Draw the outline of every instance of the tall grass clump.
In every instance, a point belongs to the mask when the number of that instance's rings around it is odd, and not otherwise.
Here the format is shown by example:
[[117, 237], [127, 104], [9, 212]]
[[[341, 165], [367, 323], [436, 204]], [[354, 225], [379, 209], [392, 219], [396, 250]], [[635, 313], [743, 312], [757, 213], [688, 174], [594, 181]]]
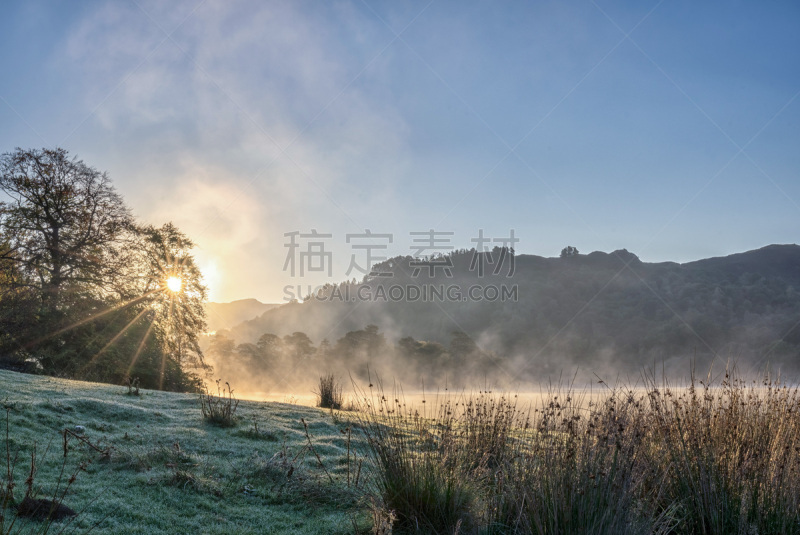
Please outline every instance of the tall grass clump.
[[206, 389], [204, 393], [199, 394], [202, 415], [205, 420], [221, 427], [232, 427], [236, 425], [235, 414], [239, 401], [233, 395], [233, 390], [228, 382], [225, 383], [225, 388], [221, 388], [221, 379], [216, 381], [217, 389], [217, 395], [213, 395]]
[[393, 518], [394, 529], [401, 533], [473, 533], [482, 523], [483, 480], [488, 477], [493, 467], [500, 465], [509, 451], [506, 443], [512, 430], [520, 420], [515, 404], [506, 398], [494, 398], [485, 393], [477, 397], [444, 397], [429, 417], [424, 410], [407, 407], [398, 391], [388, 398], [380, 386], [377, 392], [363, 397], [360, 409], [360, 427], [367, 440], [372, 477], [371, 486], [383, 511], [382, 518]]
[[695, 534], [800, 534], [800, 389], [766, 377], [759, 381], [747, 381], [728, 369], [718, 380], [689, 378], [685, 387], [671, 388], [665, 380], [657, 383], [651, 374], [642, 388], [612, 387], [598, 397], [568, 389], [548, 391], [535, 408], [520, 410], [514, 398], [483, 393], [448, 397], [418, 409], [407, 407], [398, 395], [387, 396], [380, 387], [362, 400], [360, 426], [366, 437], [374, 499], [381, 509], [376, 518], [390, 518], [397, 533], [586, 534], [690, 533]]
[[681, 531], [702, 534], [800, 534], [800, 391], [766, 375], [763, 379], [747, 381], [731, 370], [726, 370], [720, 382], [716, 383], [710, 375], [703, 380], [692, 377], [686, 389], [676, 391], [663, 383], [660, 388], [651, 378], [648, 390], [649, 412], [652, 428], [652, 461], [657, 462], [663, 473], [659, 479], [663, 484], [664, 494], [654, 497], [654, 506], [661, 509], [671, 505], [679, 507]]
[[484, 515], [488, 533], [548, 534], [553, 533], [631, 533], [640, 530], [634, 499], [637, 451], [641, 441], [635, 430], [640, 411], [631, 398], [629, 403], [620, 392], [611, 392], [602, 403], [588, 402], [568, 389], [562, 391], [556, 388], [543, 397], [538, 408], [534, 409], [523, 425], [510, 431], [515, 440], [507, 442], [505, 460], [491, 474], [486, 490], [488, 498]]
[[319, 377], [318, 389], [315, 393], [317, 396], [317, 406], [323, 408], [338, 410], [342, 408], [343, 402], [342, 386], [340, 382], [336, 380], [334, 374], [330, 374]]

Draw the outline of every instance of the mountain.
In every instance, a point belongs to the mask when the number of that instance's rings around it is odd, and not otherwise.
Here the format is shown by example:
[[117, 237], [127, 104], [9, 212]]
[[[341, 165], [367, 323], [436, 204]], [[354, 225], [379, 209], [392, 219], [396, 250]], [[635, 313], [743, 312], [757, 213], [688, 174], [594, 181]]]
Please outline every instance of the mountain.
[[[504, 250], [494, 249], [494, 257], [465, 250], [432, 260], [415, 274], [412, 257], [396, 257], [373, 268], [393, 275], [389, 277], [373, 277], [356, 284], [328, 285], [318, 291], [318, 298], [289, 303], [236, 326], [228, 333], [237, 343], [256, 342], [265, 332], [283, 336], [299, 331], [305, 333], [315, 345], [327, 340], [332, 344], [349, 333], [374, 324], [391, 344], [405, 337], [452, 346], [456, 333], [465, 333], [486, 354], [494, 355], [531, 377], [540, 377], [577, 367], [618, 372], [637, 370], [640, 366], [694, 360], [701, 366], [716, 360], [736, 360], [751, 367], [770, 362], [787, 370], [800, 368], [800, 245], [772, 245], [753, 251], [681, 264], [673, 262], [646, 263], [626, 250], [565, 255], [557, 259], [517, 254], [510, 277], [510, 253], [496, 274], [489, 261], [499, 264]], [[489, 264], [483, 277], [478, 276], [476, 266], [482, 262]], [[508, 299], [491, 298], [505, 289]], [[477, 288], [474, 300], [467, 295], [470, 287]], [[423, 297], [412, 299], [419, 292], [429, 292]]]
[[209, 302], [204, 304], [209, 331], [217, 331], [230, 328], [245, 321], [255, 317], [270, 309], [281, 306], [277, 304], [266, 304], [254, 299], [244, 299], [226, 303], [221, 303]]

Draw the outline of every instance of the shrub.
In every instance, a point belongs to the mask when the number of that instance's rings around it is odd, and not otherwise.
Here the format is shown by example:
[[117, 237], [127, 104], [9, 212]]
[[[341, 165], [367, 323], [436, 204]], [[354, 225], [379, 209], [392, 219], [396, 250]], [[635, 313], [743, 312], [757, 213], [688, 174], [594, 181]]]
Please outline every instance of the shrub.
[[475, 503], [479, 496], [479, 487], [471, 477], [482, 469], [483, 463], [474, 463], [474, 457], [459, 450], [463, 437], [455, 427], [456, 420], [448, 403], [440, 406], [441, 419], [435, 423], [415, 410], [407, 409], [397, 396], [392, 396], [393, 403], [387, 398], [379, 385], [379, 399], [364, 399], [358, 415], [360, 428], [366, 437], [372, 476], [371, 489], [379, 498], [379, 508], [373, 515], [384, 524], [389, 521], [402, 532], [431, 533], [470, 533], [477, 524], [475, 516]]
[[568, 391], [564, 394], [552, 393], [535, 412], [530, 433], [524, 433], [524, 442], [517, 443], [505, 457], [514, 461], [504, 463], [493, 475], [494, 504], [487, 513], [495, 532], [543, 534], [554, 533], [650, 533], [654, 523], [641, 511], [637, 511], [636, 489], [642, 438], [640, 432], [643, 414], [634, 397], [612, 392], [603, 403], [590, 403], [587, 410], [580, 399], [576, 401], [573, 393]]
[[233, 395], [233, 391], [227, 381], [223, 390], [220, 385], [221, 379], [216, 381], [217, 387], [217, 396], [213, 395], [206, 389], [205, 393], [200, 393], [199, 397], [200, 401], [203, 418], [209, 422], [222, 427], [231, 427], [236, 425], [235, 414], [239, 401]]

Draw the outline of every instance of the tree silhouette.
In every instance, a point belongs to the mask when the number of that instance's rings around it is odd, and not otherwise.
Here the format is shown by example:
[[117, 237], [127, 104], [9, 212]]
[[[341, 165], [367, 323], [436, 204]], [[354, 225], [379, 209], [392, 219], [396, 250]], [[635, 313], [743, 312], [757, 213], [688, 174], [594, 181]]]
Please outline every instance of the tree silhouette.
[[[186, 368], [203, 364], [197, 336], [206, 329], [202, 305], [207, 293], [190, 252], [194, 244], [171, 223], [161, 227], [139, 226], [106, 175], [59, 149], [17, 150], [0, 156], [0, 190], [7, 196], [0, 209], [0, 362], [38, 366], [46, 373], [119, 382], [126, 374], [139, 373], [144, 387], [191, 388], [197, 383], [186, 374]], [[180, 288], [167, 288], [168, 276], [180, 278]], [[143, 370], [145, 364], [157, 370]]]
[[45, 305], [54, 310], [72, 294], [87, 292], [95, 295], [109, 290], [112, 278], [119, 266], [118, 247], [132, 225], [132, 219], [120, 196], [116, 193], [107, 175], [68, 155], [64, 149], [18, 150], [0, 156], [0, 188], [11, 200], [0, 204], [0, 216], [2, 220], [2, 237], [7, 247], [5, 256], [13, 260], [22, 277], [19, 283], [37, 288]]
[[572, 246], [568, 246], [561, 250], [560, 257], [563, 258], [572, 257], [578, 255], [579, 253], [578, 249]]

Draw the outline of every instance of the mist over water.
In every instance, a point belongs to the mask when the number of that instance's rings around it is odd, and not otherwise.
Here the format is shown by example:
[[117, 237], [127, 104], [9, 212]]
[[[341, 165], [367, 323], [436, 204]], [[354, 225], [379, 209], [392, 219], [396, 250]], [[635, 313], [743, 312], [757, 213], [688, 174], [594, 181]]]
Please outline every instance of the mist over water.
[[[693, 379], [717, 386], [728, 369], [736, 368], [741, 376], [757, 386], [768, 373], [774, 379], [780, 374], [779, 370], [740, 368], [733, 361], [719, 362], [703, 368], [688, 358], [680, 362], [675, 360], [623, 375], [610, 366], [599, 370], [575, 369], [535, 381], [511, 381], [498, 379], [500, 374], [462, 375], [455, 385], [446, 375], [427, 377], [412, 369], [403, 371], [403, 362], [381, 368], [369, 368], [362, 377], [343, 367], [335, 369], [312, 360], [296, 365], [273, 368], [268, 372], [253, 368], [226, 366], [225, 362], [209, 360], [215, 369], [207, 385], [213, 388], [215, 379], [229, 382], [238, 399], [308, 406], [316, 406], [320, 377], [332, 372], [341, 386], [345, 408], [363, 407], [366, 402], [377, 406], [382, 397], [406, 410], [416, 410], [429, 413], [445, 402], [456, 403], [482, 396], [491, 399], [506, 398], [523, 411], [535, 410], [554, 400], [569, 400], [574, 406], [586, 409], [590, 403], [600, 402], [615, 392], [643, 396], [647, 390], [647, 384], [654, 384], [661, 388], [668, 388], [677, 394], [684, 391]], [[779, 378], [785, 383], [796, 384], [796, 376], [783, 374]]]
[[414, 277], [401, 269], [412, 257], [398, 257], [378, 265], [376, 269], [393, 271], [392, 285], [457, 285], [463, 288], [475, 285], [516, 287], [516, 298], [505, 300], [423, 302], [404, 300], [350, 302], [330, 298], [335, 295], [376, 294], [382, 282], [374, 278], [326, 285], [302, 302], [291, 302], [271, 309], [204, 340], [207, 362], [213, 366], [213, 377], [230, 381], [239, 392], [261, 392], [303, 396], [314, 390], [320, 375], [332, 373], [348, 388], [352, 379], [361, 386], [382, 377], [385, 386], [397, 382], [408, 392], [499, 390], [507, 392], [537, 392], [551, 384], [641, 384], [643, 373], [681, 382], [693, 371], [721, 370], [730, 364], [746, 375], [760, 374], [767, 368], [793, 382], [799, 371], [800, 332], [796, 322], [800, 315], [800, 246], [772, 245], [758, 250], [688, 263], [644, 263], [627, 250], [581, 254], [576, 251], [558, 258], [514, 255], [515, 271], [477, 279], [471, 268], [476, 250], [458, 250], [441, 258], [452, 264], [452, 279], [438, 273]]
[[550, 374], [546, 375], [524, 355], [509, 359], [472, 357], [457, 359], [447, 356], [445, 362], [415, 361], [392, 351], [373, 358], [366, 357], [351, 359], [320, 355], [320, 348], [308, 346], [308, 355], [297, 361], [280, 355], [266, 363], [258, 358], [258, 347], [252, 344], [234, 345], [230, 339], [218, 338], [206, 351], [206, 361], [214, 369], [206, 379], [212, 390], [216, 379], [230, 383], [238, 398], [314, 406], [321, 375], [333, 374], [342, 386], [346, 405], [382, 391], [387, 396], [404, 398], [407, 402], [417, 404], [423, 399], [450, 398], [483, 393], [516, 397], [520, 402], [536, 404], [553, 393], [571, 391], [576, 395], [592, 397], [601, 396], [613, 389], [639, 390], [651, 378], [679, 388], [689, 383], [693, 371], [696, 377], [706, 378], [710, 371], [712, 382], [724, 374], [726, 367], [735, 368], [743, 375], [758, 380], [766, 373], [790, 383], [796, 383], [796, 374], [784, 371], [778, 366], [756, 365], [720, 357], [711, 362], [685, 357], [643, 365], [638, 368], [618, 366], [607, 353], [586, 366], [566, 366], [572, 360], [565, 356], [561, 361], [565, 367]]

